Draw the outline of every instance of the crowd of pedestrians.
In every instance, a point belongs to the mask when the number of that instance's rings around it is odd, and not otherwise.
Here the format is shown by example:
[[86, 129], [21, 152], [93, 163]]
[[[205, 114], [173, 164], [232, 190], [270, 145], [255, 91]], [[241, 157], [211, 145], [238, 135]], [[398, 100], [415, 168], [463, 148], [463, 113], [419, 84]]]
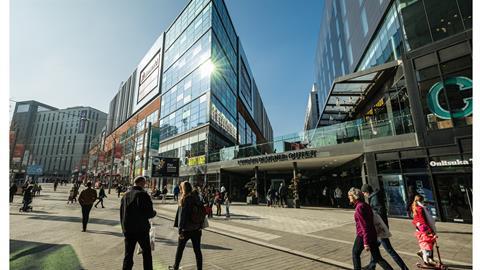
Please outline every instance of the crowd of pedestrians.
[[[369, 184], [364, 184], [361, 189], [351, 188], [348, 192], [348, 201], [355, 209], [354, 216], [356, 236], [352, 248], [352, 260], [354, 269], [375, 269], [377, 264], [384, 269], [394, 269], [383, 257], [379, 248], [381, 244], [385, 252], [389, 254], [401, 270], [409, 269], [391, 243], [385, 198], [382, 190], [374, 190]], [[222, 216], [222, 206], [225, 206], [225, 217], [229, 219], [231, 199], [224, 185], [219, 190], [211, 186], [202, 188], [198, 186], [194, 187], [186, 181], [172, 187], [173, 200], [178, 206], [173, 226], [178, 229], [178, 244], [173, 266], [168, 269], [179, 269], [186, 243], [191, 240], [196, 259], [197, 269], [202, 269], [203, 259], [201, 249], [202, 230], [208, 226], [207, 217], [212, 219], [213, 215], [212, 207], [216, 207], [216, 216]], [[152, 236], [152, 218], [156, 216], [151, 197], [160, 192], [163, 202], [168, 192], [167, 185], [160, 190], [154, 190], [150, 196], [145, 190], [146, 181], [145, 177], [139, 176], [134, 181], [135, 185], [129, 189], [125, 186], [118, 184], [116, 188], [119, 197], [124, 193], [121, 200], [120, 213], [120, 219], [125, 241], [125, 254], [123, 264], [123, 269], [133, 269], [133, 255], [137, 242], [141, 248], [144, 264], [144, 269], [152, 269], [152, 246], [155, 240]], [[416, 193], [409, 200], [409, 210], [415, 230], [415, 236], [420, 249], [417, 254], [422, 260], [422, 264], [426, 266], [433, 266], [437, 265], [433, 255], [433, 249], [438, 237], [436, 233], [435, 222], [425, 204], [424, 197]], [[98, 195], [91, 182], [87, 182], [78, 199], [82, 211], [82, 231], [86, 232], [91, 208], [100, 204], [104, 208], [104, 199], [107, 198], [104, 185], [100, 182]], [[287, 188], [282, 182], [277, 192], [272, 184], [267, 193], [267, 206], [276, 207], [287, 207]], [[40, 195], [41, 185], [27, 181], [22, 187], [23, 206], [20, 211], [28, 211], [35, 195]], [[343, 193], [338, 186], [331, 193], [333, 206], [341, 207]], [[76, 198], [80, 189], [80, 183], [75, 183], [70, 190], [67, 204], [77, 202]], [[364, 251], [369, 252], [371, 257], [367, 266], [361, 267], [361, 255]], [[10, 203], [19, 189], [14, 182], [10, 187]], [[324, 187], [323, 195], [330, 194], [328, 187]], [[55, 192], [61, 181], [54, 181]]]

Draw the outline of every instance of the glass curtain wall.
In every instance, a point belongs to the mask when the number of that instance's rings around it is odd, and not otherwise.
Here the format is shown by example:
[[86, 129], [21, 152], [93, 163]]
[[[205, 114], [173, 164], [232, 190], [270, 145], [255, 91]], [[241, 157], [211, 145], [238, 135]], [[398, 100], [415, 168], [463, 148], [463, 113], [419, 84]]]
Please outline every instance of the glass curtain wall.
[[434, 0], [397, 0], [396, 3], [398, 12], [401, 17], [403, 24], [403, 33], [406, 43], [407, 50], [413, 50], [438, 40], [440, 40], [472, 28], [472, 1], [464, 0], [446, 0], [442, 1]]

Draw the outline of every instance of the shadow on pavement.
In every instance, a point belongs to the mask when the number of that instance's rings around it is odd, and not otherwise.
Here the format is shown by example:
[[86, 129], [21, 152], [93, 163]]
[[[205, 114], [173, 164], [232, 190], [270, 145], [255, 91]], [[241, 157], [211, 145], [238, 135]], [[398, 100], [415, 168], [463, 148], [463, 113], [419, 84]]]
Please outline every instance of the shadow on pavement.
[[[175, 240], [159, 237], [155, 237], [155, 242], [157, 242], [170, 246], [177, 246], [178, 242]], [[232, 249], [214, 245], [206, 244], [201, 244], [201, 249], [210, 250], [232, 250]], [[190, 240], [185, 247], [193, 248]]]
[[99, 234], [108, 235], [119, 237], [124, 237], [123, 233], [117, 232], [104, 231], [92, 230], [87, 229], [87, 233]]
[[[45, 220], [56, 221], [60, 221], [69, 222], [80, 223], [83, 221], [82, 220], [81, 216], [76, 217], [70, 216], [62, 216], [42, 215], [32, 215], [32, 216], [28, 218], [33, 219]], [[106, 225], [115, 226], [120, 224], [120, 222], [115, 220], [100, 219], [96, 218], [90, 218], [88, 223], [91, 224], [99, 224]]]
[[437, 233], [452, 234], [461, 234], [468, 235], [472, 235], [472, 232], [468, 232], [454, 231], [437, 231]]
[[449, 267], [447, 268], [452, 270], [459, 269], [457, 270], [464, 269], [473, 269], [473, 267], [468, 265], [452, 265], [450, 264], [445, 266]]
[[[230, 214], [230, 218], [227, 219], [234, 220], [258, 220], [262, 219], [261, 217], [253, 216], [244, 215], [234, 214]], [[227, 220], [226, 218], [225, 220]]]
[[70, 245], [45, 243], [14, 240], [10, 240], [10, 269], [63, 269], [67, 270], [72, 269], [82, 269], [79, 259], [72, 247]]
[[45, 211], [37, 210], [33, 210], [33, 211], [18, 213], [12, 212], [14, 213], [10, 213], [10, 215], [25, 215], [38, 216], [36, 215], [31, 215], [34, 214], [56, 214], [54, 213]]

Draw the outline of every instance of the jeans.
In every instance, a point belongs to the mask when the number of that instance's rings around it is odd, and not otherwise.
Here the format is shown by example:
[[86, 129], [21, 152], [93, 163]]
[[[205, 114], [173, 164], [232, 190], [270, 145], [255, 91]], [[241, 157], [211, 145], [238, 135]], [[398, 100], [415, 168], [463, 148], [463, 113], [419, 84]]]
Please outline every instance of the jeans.
[[125, 253], [123, 263], [123, 270], [131, 270], [134, 264], [133, 259], [136, 243], [138, 242], [142, 250], [143, 261], [144, 269], [147, 270], [152, 270], [153, 268], [151, 248], [150, 241], [149, 232], [135, 233], [124, 233], [125, 239], [124, 238], [125, 248]]
[[286, 196], [281, 196], [280, 199], [281, 206], [283, 207], [284, 205], [288, 207], [287, 198]]
[[[361, 270], [361, 260], [360, 256], [362, 252], [364, 249], [363, 237], [356, 236], [356, 237], [352, 251], [352, 258], [353, 262], [354, 270]], [[372, 258], [372, 259], [374, 263], [378, 263], [383, 269], [392, 270], [394, 269], [388, 264], [388, 262], [383, 259], [380, 253], [379, 246], [378, 244], [372, 244], [374, 245], [369, 245]], [[367, 269], [372, 269], [369, 263], [369, 265]]]
[[82, 220], [83, 230], [85, 231], [89, 220], [89, 216], [91, 209], [93, 205], [82, 205]]
[[191, 239], [196, 259], [197, 269], [197, 270], [201, 270], [202, 268], [203, 259], [200, 246], [201, 240], [202, 231], [200, 230], [196, 230], [198, 231], [188, 231], [181, 233], [183, 234], [183, 238], [179, 238], [178, 246], [177, 249], [175, 259], [174, 269], [177, 270], [179, 269], [180, 264], [182, 257], [184, 249], [188, 240]]
[[230, 205], [226, 205], [226, 217], [230, 217], [229, 206]]
[[[390, 242], [389, 238], [385, 238], [380, 240], [381, 243], [387, 253], [389, 253], [392, 258], [398, 265], [402, 270], [408, 270], [408, 268], [402, 259], [396, 252]], [[368, 267], [371, 269], [375, 269], [375, 263], [372, 256], [369, 266], [368, 264]]]

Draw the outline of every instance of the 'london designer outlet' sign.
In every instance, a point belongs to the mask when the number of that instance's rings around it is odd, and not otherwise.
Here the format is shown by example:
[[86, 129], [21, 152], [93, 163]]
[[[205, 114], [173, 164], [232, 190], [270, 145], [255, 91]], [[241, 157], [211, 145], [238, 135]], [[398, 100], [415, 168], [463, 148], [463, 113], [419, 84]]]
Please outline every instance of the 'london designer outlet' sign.
[[249, 165], [256, 164], [271, 163], [283, 161], [303, 159], [313, 158], [317, 157], [317, 151], [315, 150], [309, 150], [307, 151], [295, 152], [279, 154], [260, 157], [248, 158], [249, 159], [238, 160], [238, 165]]

